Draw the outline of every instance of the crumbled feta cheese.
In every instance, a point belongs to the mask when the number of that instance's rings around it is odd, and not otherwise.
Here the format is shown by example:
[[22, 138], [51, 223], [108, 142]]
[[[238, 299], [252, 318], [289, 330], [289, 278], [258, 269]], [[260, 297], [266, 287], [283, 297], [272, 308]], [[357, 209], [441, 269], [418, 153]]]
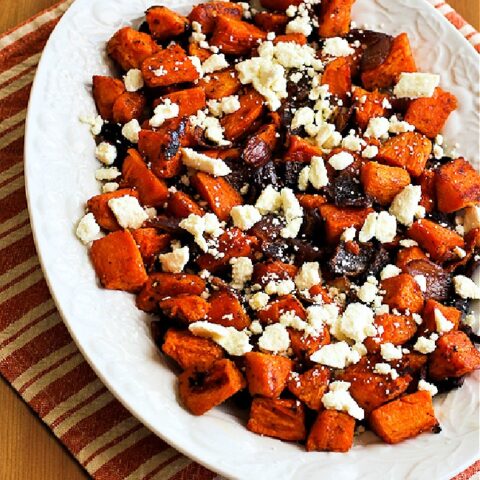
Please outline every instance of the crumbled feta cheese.
[[465, 234], [469, 233], [472, 230], [476, 228], [480, 228], [480, 206], [470, 206], [465, 209], [464, 221], [463, 225]]
[[453, 278], [456, 293], [463, 299], [480, 299], [480, 287], [471, 279], [462, 275], [458, 275]]
[[458, 257], [462, 259], [466, 257], [467, 255], [466, 251], [458, 246], [454, 248], [454, 252]]
[[213, 73], [213, 72], [227, 68], [229, 64], [226, 59], [224, 54], [213, 54], [207, 59], [203, 62], [202, 67], [203, 73], [206, 74]]
[[378, 292], [378, 290], [377, 286], [369, 282], [365, 282], [360, 288], [357, 293], [358, 298], [363, 302], [366, 303], [372, 303], [375, 299]]
[[390, 123], [389, 130], [390, 133], [403, 133], [415, 130], [415, 126], [412, 125], [405, 121], [399, 121], [397, 117], [398, 116], [393, 115], [389, 120]]
[[159, 255], [159, 260], [162, 266], [162, 270], [165, 272], [174, 273], [179, 273], [183, 272], [184, 266], [188, 263], [190, 256], [189, 248], [186, 246], [182, 248], [174, 248], [172, 252], [164, 254]]
[[374, 312], [368, 307], [360, 303], [350, 303], [347, 307], [341, 318], [340, 325], [342, 333], [349, 338], [357, 342], [363, 342], [367, 337], [376, 335], [377, 331], [374, 325]]
[[343, 151], [333, 155], [327, 162], [336, 170], [343, 170], [353, 163], [355, 159], [350, 153]]
[[349, 133], [349, 135], [342, 139], [342, 148], [357, 152], [361, 151], [362, 147], [367, 144], [366, 143], [365, 141], [356, 135], [355, 135], [354, 131]]
[[403, 247], [408, 248], [416, 246], [418, 246], [418, 243], [415, 241], [411, 239], [403, 239], [398, 243]]
[[298, 178], [298, 188], [300, 191], [304, 191], [308, 188], [310, 171], [310, 166], [305, 166], [301, 171]]
[[398, 379], [398, 374], [396, 370], [391, 367], [388, 363], [376, 363], [374, 367], [374, 372], [377, 373], [381, 375], [390, 375], [394, 381], [397, 377]]
[[369, 241], [375, 236], [376, 226], [378, 215], [376, 212], [371, 212], [367, 217], [361, 229], [359, 234], [359, 238], [360, 242], [364, 243]]
[[96, 221], [95, 217], [92, 213], [88, 213], [79, 221], [76, 231], [76, 235], [84, 244], [88, 244], [94, 240], [97, 239], [100, 234], [100, 228]]
[[396, 219], [394, 216], [385, 211], [379, 213], [373, 212], [368, 215], [359, 235], [360, 242], [364, 243], [375, 237], [382, 243], [389, 243], [393, 241], [396, 235], [397, 226]]
[[388, 134], [390, 126], [390, 123], [388, 119], [383, 117], [375, 117], [370, 119], [367, 128], [365, 132], [365, 137], [371, 137], [379, 139], [384, 139], [388, 138]]
[[284, 326], [278, 323], [266, 327], [262, 335], [258, 341], [258, 345], [262, 350], [274, 353], [285, 352], [289, 348], [290, 344], [290, 339], [288, 331]]
[[217, 216], [211, 213], [208, 213], [202, 216], [191, 214], [180, 222], [179, 226], [189, 232], [194, 238], [195, 243], [206, 253], [208, 250], [208, 244], [204, 237], [204, 233], [209, 234], [216, 238], [222, 234], [223, 230]]
[[144, 85], [144, 81], [141, 70], [137, 69], [130, 69], [127, 73], [123, 78], [125, 86], [127, 92], [135, 92], [141, 89]]
[[95, 176], [96, 180], [101, 181], [105, 181], [114, 180], [120, 176], [121, 176], [121, 172], [115, 167], [112, 167], [108, 168], [101, 168], [96, 170]]
[[357, 351], [352, 350], [350, 346], [344, 341], [328, 344], [323, 346], [316, 352], [310, 356], [310, 360], [313, 362], [328, 366], [334, 368], [343, 369], [349, 365], [357, 363], [360, 361], [361, 357]]
[[422, 196], [421, 186], [408, 185], [395, 197], [389, 210], [389, 212], [397, 218], [398, 222], [406, 226], [411, 226], [413, 222], [419, 206]]
[[283, 280], [275, 281], [273, 280], [269, 281], [265, 288], [265, 294], [272, 295], [276, 294], [280, 296], [287, 295], [295, 290], [295, 285], [293, 281], [289, 279], [285, 279], [287, 280]]
[[233, 220], [234, 225], [242, 230], [247, 230], [251, 229], [254, 225], [260, 221], [262, 217], [260, 213], [257, 208], [251, 205], [240, 205], [232, 208], [230, 214]]
[[207, 116], [203, 111], [199, 110], [196, 115], [189, 116], [189, 119], [193, 126], [197, 126], [203, 129], [205, 137], [209, 140], [216, 144], [222, 146], [226, 146], [231, 144], [224, 139], [224, 130], [220, 123], [219, 119], [212, 116]]
[[282, 206], [287, 225], [281, 231], [281, 236], [284, 238], [294, 238], [297, 236], [303, 222], [303, 209], [300, 204], [293, 191], [288, 188], [283, 188], [281, 192]]
[[286, 33], [289, 34], [297, 33], [305, 35], [307, 37], [311, 34], [313, 30], [310, 19], [307, 14], [306, 16], [298, 16], [292, 20], [288, 23], [286, 29]]
[[234, 356], [242, 356], [251, 351], [253, 347], [249, 342], [249, 336], [246, 332], [237, 330], [233, 327], [226, 327], [208, 322], [204, 321], [198, 321], [190, 325], [189, 329], [194, 335], [211, 339], [227, 351], [228, 354]]
[[268, 304], [270, 296], [263, 292], [257, 292], [251, 296], [249, 300], [249, 304], [252, 309], [256, 311], [264, 309]]
[[365, 415], [363, 409], [359, 407], [359, 406], [348, 391], [351, 385], [349, 382], [337, 381], [330, 383], [329, 390], [322, 398], [322, 404], [327, 409], [347, 412], [351, 416], [359, 420], [363, 420]]
[[476, 315], [475, 312], [471, 312], [473, 313], [468, 314], [461, 322], [470, 327], [475, 335], [480, 336], [480, 315]]
[[347, 40], [339, 37], [334, 37], [325, 39], [324, 44], [322, 51], [322, 54], [326, 55], [330, 55], [336, 57], [342, 57], [349, 56], [355, 53], [355, 49], [351, 48]]
[[381, 344], [380, 349], [381, 355], [384, 360], [389, 361], [398, 360], [402, 358], [403, 356], [402, 349], [399, 345], [399, 347], [394, 346], [392, 343], [383, 343], [385, 344]]
[[417, 339], [417, 340], [413, 348], [415, 350], [421, 353], [426, 354], [432, 353], [435, 349], [436, 348], [435, 341], [435, 340], [427, 338], [423, 336], [422, 336]]
[[432, 97], [436, 88], [440, 82], [440, 75], [434, 74], [416, 72], [410, 73], [404, 72], [400, 74], [400, 78], [394, 89], [394, 95], [398, 98], [417, 98]]
[[298, 290], [301, 291], [308, 290], [312, 287], [321, 283], [321, 274], [320, 267], [318, 262], [307, 262], [303, 264], [295, 278], [295, 283]]
[[447, 319], [439, 309], [434, 309], [434, 317], [437, 330], [438, 333], [443, 333], [451, 331], [455, 326], [454, 324]]
[[255, 321], [252, 321], [249, 327], [249, 329], [254, 335], [258, 335], [262, 334], [263, 330], [263, 326], [262, 325], [258, 320], [253, 320]]
[[369, 145], [363, 150], [362, 155], [362, 157], [370, 159], [375, 157], [378, 155], [379, 151], [378, 147], [373, 145]]
[[292, 5], [289, 6], [286, 11], [286, 15], [291, 18], [296, 16], [298, 9], [298, 7], [297, 6], [292, 4]]
[[179, 114], [180, 110], [178, 104], [172, 103], [170, 99], [166, 99], [163, 103], [159, 104], [154, 110], [154, 115], [149, 121], [150, 125], [155, 128], [159, 127], [164, 124], [165, 121], [169, 119], [176, 118]]
[[381, 280], [385, 280], [399, 275], [402, 273], [402, 270], [395, 265], [391, 264], [387, 264], [383, 269], [380, 274], [380, 276]]
[[427, 391], [431, 396], [432, 397], [438, 394], [438, 388], [434, 385], [422, 379], [418, 382], [418, 390], [421, 391]]
[[257, 201], [255, 206], [263, 216], [269, 213], [274, 213], [281, 209], [282, 205], [282, 198], [281, 193], [277, 191], [269, 184], [262, 192]]
[[312, 125], [315, 121], [315, 111], [308, 107], [302, 107], [297, 110], [292, 120], [291, 127], [293, 131], [303, 126]]
[[231, 284], [233, 288], [240, 290], [244, 288], [245, 283], [249, 282], [252, 276], [253, 272], [253, 264], [251, 260], [247, 257], [238, 257], [230, 259], [230, 263], [232, 266], [232, 280]]
[[122, 135], [128, 140], [132, 143], [138, 143], [139, 135], [140, 130], [141, 132], [141, 128], [139, 123], [137, 119], [133, 119], [124, 125], [122, 129]]
[[183, 164], [190, 168], [208, 173], [215, 176], [225, 176], [231, 173], [231, 170], [223, 160], [210, 157], [204, 154], [196, 152], [195, 150], [188, 148], [182, 148], [182, 160]]
[[100, 134], [103, 126], [104, 125], [104, 121], [100, 115], [95, 116], [91, 115], [80, 115], [79, 120], [83, 123], [88, 124], [90, 127], [90, 131], [92, 135], [96, 136]]
[[109, 183], [105, 183], [102, 187], [102, 193], [110, 193], [118, 190], [120, 185], [116, 182], [107, 182]]
[[101, 162], [106, 165], [112, 165], [117, 157], [117, 150], [115, 146], [110, 144], [106, 142], [102, 142], [96, 146], [95, 154], [96, 158]]
[[423, 275], [416, 275], [415, 274], [414, 279], [419, 286], [422, 292], [426, 292], [427, 286], [427, 280], [425, 276]]
[[325, 166], [324, 162], [322, 158], [317, 156], [313, 156], [311, 161], [309, 173], [309, 180], [313, 187], [319, 189], [328, 185], [329, 181], [327, 170]]
[[120, 226], [125, 229], [139, 229], [148, 218], [148, 216], [139, 203], [138, 199], [129, 195], [116, 198], [113, 198], [108, 201], [108, 205], [115, 216]]
[[341, 236], [341, 241], [346, 242], [350, 242], [355, 240], [357, 231], [355, 227], [352, 226], [344, 230], [344, 231]]

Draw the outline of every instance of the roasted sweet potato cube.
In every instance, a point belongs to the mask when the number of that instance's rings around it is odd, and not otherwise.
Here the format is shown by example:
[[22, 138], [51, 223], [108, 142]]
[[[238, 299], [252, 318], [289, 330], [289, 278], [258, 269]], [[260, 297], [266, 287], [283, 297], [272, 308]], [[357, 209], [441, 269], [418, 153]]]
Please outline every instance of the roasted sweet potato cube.
[[435, 351], [430, 356], [428, 364], [428, 369], [429, 375], [434, 381], [442, 380], [453, 377], [455, 378], [460, 377], [480, 368], [480, 353], [475, 347], [466, 334], [460, 331], [452, 331], [442, 335], [437, 342]]
[[379, 333], [372, 337], [368, 337], [364, 342], [364, 344], [370, 353], [380, 352], [381, 344], [387, 343], [391, 343], [396, 346], [405, 344], [408, 341], [414, 336], [417, 331], [417, 325], [411, 316], [388, 314], [377, 315], [375, 319], [375, 325]]
[[416, 127], [416, 129], [425, 135], [430, 138], [435, 138], [442, 130], [451, 112], [457, 109], [458, 105], [456, 97], [450, 93], [443, 90], [437, 87], [432, 97], [428, 98], [419, 98], [411, 101], [407, 109], [405, 116], [405, 120]]
[[371, 197], [378, 203], [383, 206], [391, 204], [394, 199], [406, 186], [410, 184], [410, 176], [407, 171], [402, 168], [383, 165], [372, 161], [365, 164], [361, 170], [361, 180], [365, 193]]
[[422, 192], [422, 196], [421, 200], [420, 205], [424, 207], [426, 212], [432, 212], [436, 207], [436, 197], [437, 199], [436, 190], [436, 175], [435, 171], [431, 170], [425, 170], [419, 178], [419, 183], [421, 187]]
[[276, 438], [287, 441], [299, 441], [304, 440], [306, 435], [305, 422], [305, 413], [303, 405], [298, 400], [259, 398], [254, 398], [252, 404], [247, 429], [258, 434]]
[[402, 72], [414, 72], [417, 70], [411, 49], [408, 37], [406, 33], [400, 33], [393, 41], [389, 54], [382, 64], [374, 68], [363, 72], [361, 78], [363, 86], [368, 90], [372, 90], [376, 88], [387, 88], [396, 84]]
[[322, 332], [315, 335], [311, 335], [304, 332], [292, 328], [288, 328], [289, 335], [291, 344], [290, 345], [291, 348], [295, 357], [302, 360], [306, 360], [323, 346], [329, 344], [331, 339], [329, 331], [327, 326], [325, 326]]
[[214, 362], [223, 358], [224, 354], [222, 348], [210, 339], [198, 337], [185, 330], [179, 330], [171, 328], [166, 331], [162, 348], [163, 353], [173, 359], [184, 370], [192, 368], [199, 370], [205, 370], [210, 368]]
[[199, 44], [194, 42], [190, 42], [188, 48], [189, 57], [190, 56], [194, 56], [199, 58], [199, 59], [202, 63], [204, 62], [213, 55], [213, 52], [212, 52], [208, 49], [203, 48], [199, 46]]
[[180, 295], [165, 298], [159, 302], [159, 307], [168, 317], [177, 319], [187, 324], [193, 323], [205, 319], [208, 313], [210, 306], [206, 300], [199, 296], [188, 294], [180, 294]]
[[281, 315], [288, 312], [295, 312], [295, 315], [302, 319], [302, 320], [306, 318], [306, 313], [300, 301], [292, 295], [286, 295], [278, 298], [267, 305], [264, 309], [257, 312], [258, 319], [265, 324], [270, 324], [279, 322]]
[[151, 274], [148, 279], [143, 288], [137, 297], [137, 307], [146, 312], [151, 313], [158, 310], [158, 303], [165, 298], [181, 294], [200, 295], [205, 289], [206, 285], [204, 280], [197, 275], [180, 273], [178, 274], [160, 272]]
[[170, 245], [171, 237], [169, 234], [161, 234], [154, 228], [140, 228], [131, 232], [139, 249], [145, 265], [150, 266], [154, 261], [156, 255], [164, 251]]
[[303, 34], [299, 33], [289, 33], [291, 34], [277, 35], [273, 41], [274, 45], [276, 45], [279, 43], [296, 43], [300, 45], [306, 45], [308, 40], [307, 41], [307, 37]]
[[179, 377], [179, 395], [182, 403], [193, 415], [202, 415], [214, 407], [222, 403], [226, 400], [245, 387], [245, 381], [241, 373], [232, 361], [227, 359], [216, 360], [208, 369], [199, 370], [195, 367], [187, 368]]
[[396, 266], [406, 273], [407, 273], [406, 268], [409, 262], [416, 260], [426, 259], [428, 258], [421, 248], [416, 246], [405, 248], [400, 250], [397, 255]]
[[112, 233], [101, 239], [94, 241], [90, 252], [90, 256], [97, 275], [103, 287], [113, 290], [122, 290], [130, 292], [135, 292], [141, 289], [148, 278], [142, 259], [140, 252], [130, 231], [119, 231]]
[[158, 100], [154, 102], [154, 108], [159, 104], [163, 103], [167, 100], [170, 100], [172, 104], [178, 105], [179, 109], [179, 118], [186, 117], [196, 114], [199, 110], [203, 110], [206, 105], [206, 99], [205, 90], [201, 87], [196, 87], [194, 88], [186, 89], [171, 93], [163, 96]]
[[296, 196], [301, 206], [306, 209], [319, 209], [320, 207], [328, 202], [328, 200], [325, 196], [317, 194], [297, 194]]
[[284, 161], [302, 162], [309, 163], [314, 156], [322, 156], [323, 153], [321, 149], [309, 143], [305, 140], [295, 135], [291, 135], [290, 140], [289, 146], [284, 156]]
[[250, 131], [251, 127], [262, 114], [264, 110], [263, 104], [264, 100], [260, 94], [253, 90], [249, 90], [248, 92], [240, 96], [239, 100], [240, 104], [240, 109], [233, 113], [224, 116], [220, 123], [224, 129], [224, 135], [226, 139], [235, 142], [247, 135]]
[[123, 92], [115, 101], [113, 108], [113, 122], [124, 124], [134, 119], [139, 119], [143, 114], [144, 109], [146, 105], [146, 100], [143, 94], [136, 92]]
[[167, 199], [169, 194], [167, 186], [164, 181], [155, 176], [147, 166], [140, 154], [135, 149], [130, 149], [122, 167], [122, 172], [125, 182], [131, 187], [137, 190], [141, 203], [148, 206], [161, 207]]
[[323, 410], [318, 415], [316, 420], [311, 429], [307, 440], [306, 447], [307, 451], [348, 452], [353, 445], [355, 425], [355, 419], [346, 413], [333, 410]]
[[327, 204], [320, 207], [320, 213], [325, 222], [326, 237], [328, 242], [332, 244], [337, 243], [345, 229], [353, 226], [357, 229], [360, 229], [363, 225], [367, 216], [373, 211], [371, 208], [360, 209], [356, 208], [343, 208]]
[[97, 222], [103, 229], [110, 231], [118, 230], [121, 228], [118, 223], [115, 216], [108, 205], [109, 200], [113, 198], [118, 198], [124, 196], [132, 196], [138, 199], [138, 194], [135, 190], [129, 189], [121, 189], [116, 191], [102, 194], [95, 196], [88, 200], [87, 205], [88, 210], [94, 215]]
[[321, 400], [324, 394], [327, 389], [330, 378], [330, 371], [327, 367], [321, 366], [317, 366], [301, 374], [294, 372], [292, 372], [288, 381], [287, 388], [293, 395], [308, 407], [313, 410], [320, 410], [321, 406]]
[[405, 312], [408, 310], [412, 313], [418, 313], [422, 311], [424, 304], [424, 298], [420, 287], [411, 275], [403, 273], [400, 275], [383, 280], [380, 288], [386, 292], [384, 296], [383, 303], [389, 305], [391, 309], [396, 309], [401, 312]]
[[239, 80], [235, 69], [230, 68], [222, 71], [215, 72], [200, 80], [198, 85], [203, 88], [208, 99], [218, 99], [237, 94], [242, 85]]
[[423, 323], [419, 329], [419, 335], [427, 336], [431, 333], [437, 332], [436, 311], [440, 312], [443, 317], [453, 325], [451, 330], [457, 330], [459, 325], [462, 314], [457, 308], [446, 306], [432, 299], [426, 301], [424, 309], [422, 313]]
[[383, 439], [387, 443], [394, 444], [416, 436], [425, 431], [432, 431], [438, 424], [434, 413], [431, 395], [425, 391], [420, 391], [415, 393], [408, 395], [380, 407], [373, 411], [370, 417], [370, 425], [373, 431]]
[[[141, 68], [146, 85], [150, 87], [164, 87], [180, 83], [188, 82], [192, 82], [199, 79], [199, 73], [185, 51], [178, 45], [171, 45], [158, 53], [149, 57], [142, 63]], [[157, 75], [161, 69], [162, 75]]]
[[392, 363], [392, 366], [396, 369], [398, 373], [405, 374], [407, 373], [413, 376], [417, 376], [418, 373], [426, 364], [429, 356], [413, 351], [407, 354], [403, 354], [402, 358]]
[[428, 138], [416, 132], [405, 132], [394, 137], [386, 141], [381, 147], [377, 156], [377, 160], [387, 163], [388, 165], [405, 168], [411, 176], [417, 177], [421, 175], [424, 169], [432, 150], [432, 143]]
[[428, 252], [433, 260], [439, 262], [443, 262], [452, 259], [459, 258], [454, 251], [455, 247], [464, 248], [465, 244], [464, 239], [459, 235], [453, 231], [430, 220], [422, 219], [415, 222], [408, 231], [408, 236], [417, 242], [421, 248]]
[[137, 31], [130, 27], [124, 27], [115, 33], [115, 34], [109, 41], [107, 45], [107, 51], [111, 58], [117, 62], [124, 71], [130, 70], [128, 69], [140, 68], [144, 60], [159, 51], [159, 47], [150, 35]]
[[383, 102], [389, 98], [387, 94], [381, 93], [377, 90], [370, 92], [359, 87], [356, 87], [353, 92], [355, 115], [356, 122], [363, 131], [367, 128], [370, 119], [385, 116], [386, 110]]
[[260, 2], [263, 7], [272, 10], [281, 11], [285, 11], [289, 6], [293, 5], [297, 6], [301, 4], [303, 0], [261, 0]]
[[437, 170], [435, 180], [438, 208], [441, 212], [450, 213], [469, 206], [480, 204], [480, 175], [469, 162], [461, 157], [442, 166]]
[[93, 95], [97, 110], [101, 117], [105, 120], [112, 120], [113, 114], [113, 107], [116, 101], [125, 91], [125, 86], [121, 80], [105, 76], [93, 76], [92, 83], [93, 84], [92, 89]]
[[168, 40], [178, 36], [184, 33], [189, 24], [189, 20], [185, 17], [184, 17], [164, 6], [156, 6], [149, 8], [146, 12], [146, 19], [152, 36], [156, 39], [162, 41]]
[[298, 272], [298, 267], [290, 264], [284, 263], [278, 260], [273, 261], [268, 261], [254, 264], [254, 269], [252, 277], [252, 282], [257, 283], [264, 287], [271, 281], [285, 280], [289, 279], [293, 280]]
[[211, 46], [216, 46], [224, 53], [230, 55], [246, 55], [254, 48], [258, 46], [259, 41], [265, 40], [267, 35], [266, 33], [255, 26], [246, 22], [224, 15], [218, 15], [216, 21], [210, 42]]
[[251, 256], [254, 250], [255, 242], [255, 237], [248, 236], [239, 229], [237, 228], [231, 228], [219, 237], [218, 251], [224, 255], [217, 258], [209, 254], [205, 254], [198, 257], [197, 263], [201, 269], [205, 269], [211, 272], [214, 272], [229, 264], [230, 259], [237, 257], [247, 257]]
[[191, 183], [200, 195], [208, 204], [220, 221], [224, 221], [228, 220], [232, 208], [243, 203], [243, 197], [231, 186], [229, 182], [222, 177], [215, 177], [203, 172], [198, 172], [191, 177]]
[[231, 2], [222, 1], [220, 2], [212, 2], [200, 4], [194, 7], [189, 15], [190, 22], [198, 22], [202, 27], [202, 33], [209, 34], [214, 30], [217, 20], [217, 16], [221, 15], [235, 19], [241, 19], [243, 15], [243, 8], [238, 4]]
[[246, 328], [250, 325], [251, 321], [237, 297], [234, 293], [225, 289], [214, 292], [209, 298], [210, 308], [207, 316], [207, 320], [212, 323], [218, 324], [227, 327], [232, 326], [238, 330], [242, 330]]
[[351, 68], [348, 60], [343, 56], [332, 61], [327, 64], [322, 75], [321, 84], [324, 85], [328, 85], [330, 93], [345, 102], [350, 94], [352, 85], [351, 72]]
[[351, 15], [352, 6], [355, 0], [323, 0], [320, 6], [319, 23], [318, 33], [320, 37], [335, 37], [340, 36], [342, 37], [348, 33], [350, 29]]
[[167, 211], [175, 217], [178, 218], [187, 218], [191, 214], [203, 216], [205, 212], [189, 195], [183, 192], [178, 191], [170, 194], [170, 196], [168, 200]]
[[367, 414], [381, 405], [389, 401], [398, 397], [406, 391], [412, 379], [411, 375], [398, 376], [395, 380], [389, 375], [384, 375], [376, 373], [374, 369], [377, 362], [382, 362], [381, 358], [373, 357], [363, 357], [359, 363], [347, 367], [339, 376], [340, 380], [352, 383], [349, 390], [352, 396], [361, 408], [363, 408]]
[[325, 287], [321, 285], [314, 285], [309, 289], [309, 293], [311, 297], [312, 298], [319, 297], [323, 303], [328, 304], [333, 303], [333, 300], [331, 296]]
[[273, 32], [278, 35], [284, 33], [286, 26], [290, 20], [287, 15], [283, 13], [273, 12], [268, 12], [264, 11], [255, 14], [254, 19], [254, 23], [261, 29], [267, 32]]
[[278, 398], [285, 388], [293, 365], [291, 360], [285, 357], [267, 354], [259, 352], [249, 352], [245, 354], [245, 372], [248, 388], [251, 395], [259, 395], [270, 398]]

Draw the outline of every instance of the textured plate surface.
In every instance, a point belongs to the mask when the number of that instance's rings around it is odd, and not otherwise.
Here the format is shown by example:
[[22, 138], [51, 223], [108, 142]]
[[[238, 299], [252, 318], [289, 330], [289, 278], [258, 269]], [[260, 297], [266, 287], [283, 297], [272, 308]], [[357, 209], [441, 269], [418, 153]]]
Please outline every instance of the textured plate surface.
[[[199, 462], [220, 473], [233, 478], [291, 479], [324, 478], [349, 479], [446, 479], [470, 465], [479, 452], [479, 372], [468, 379], [462, 389], [435, 399], [436, 411], [443, 429], [439, 435], [427, 434], [393, 447], [383, 444], [371, 433], [363, 434], [349, 454], [306, 453], [302, 447], [251, 434], [244, 427], [245, 419], [228, 409], [217, 408], [199, 419], [191, 416], [177, 404], [174, 374], [156, 351], [146, 327], [146, 317], [135, 308], [133, 296], [99, 289], [86, 250], [74, 235], [75, 224], [82, 215], [86, 199], [100, 191], [93, 173], [98, 166], [93, 154], [94, 144], [86, 126], [79, 123], [79, 115], [95, 112], [90, 90], [91, 74], [107, 74], [111, 67], [104, 53], [105, 41], [121, 26], [138, 22], [144, 11], [153, 3], [146, 0], [77, 0], [54, 31], [43, 55], [34, 85], [28, 114], [26, 144], [26, 174], [30, 213], [37, 246], [51, 291], [65, 321], [82, 352], [104, 382], [131, 412], [165, 440]], [[409, 34], [420, 70], [442, 74], [441, 85], [459, 98], [460, 108], [450, 118], [446, 131], [446, 141], [459, 143], [461, 153], [478, 166], [479, 98], [478, 55], [456, 30], [424, 0], [356, 0], [353, 17], [356, 23], [395, 34], [405, 31]], [[193, 2], [185, 0], [165, 0], [159, 2], [186, 14]]]

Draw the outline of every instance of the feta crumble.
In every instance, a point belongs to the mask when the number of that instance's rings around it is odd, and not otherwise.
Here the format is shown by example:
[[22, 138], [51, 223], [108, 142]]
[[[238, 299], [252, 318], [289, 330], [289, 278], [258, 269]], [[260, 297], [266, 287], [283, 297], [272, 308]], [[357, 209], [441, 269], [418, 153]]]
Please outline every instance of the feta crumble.
[[234, 225], [244, 231], [251, 229], [251, 228], [263, 218], [257, 208], [251, 205], [240, 205], [232, 208], [230, 214], [232, 218]]
[[149, 121], [149, 123], [152, 127], [157, 128], [164, 124], [167, 120], [178, 117], [180, 109], [178, 104], [172, 103], [170, 99], [166, 99], [164, 102], [155, 107], [153, 117]]
[[428, 382], [422, 379], [418, 382], [418, 390], [421, 391], [427, 391], [432, 397], [438, 394], [438, 389], [435, 385]]
[[128, 140], [132, 143], [138, 143], [139, 138], [139, 134], [141, 130], [140, 124], [139, 123], [137, 119], [133, 119], [127, 123], [122, 127], [122, 135]]
[[397, 347], [393, 345], [393, 344], [388, 342], [381, 345], [380, 348], [381, 355], [384, 360], [389, 361], [398, 360], [402, 358], [403, 356], [402, 347], [400, 346]]
[[188, 263], [190, 256], [189, 248], [187, 246], [180, 248], [174, 248], [172, 252], [164, 254], [159, 255], [159, 260], [162, 266], [162, 270], [165, 272], [174, 273], [179, 273], [183, 272], [185, 265]]
[[406, 226], [411, 226], [416, 216], [422, 196], [421, 186], [408, 185], [395, 197], [389, 210], [390, 213], [395, 216], [398, 222]]
[[330, 383], [329, 390], [322, 398], [322, 404], [327, 409], [347, 412], [351, 416], [359, 420], [363, 420], [365, 415], [363, 410], [357, 403], [349, 393], [349, 389], [351, 385], [349, 382], [337, 381]]
[[113, 198], [108, 201], [108, 205], [115, 216], [120, 226], [125, 229], [139, 229], [148, 218], [148, 216], [145, 211], [138, 202], [138, 199], [129, 195], [116, 198]]
[[231, 283], [232, 287], [238, 290], [243, 290], [245, 283], [250, 281], [254, 270], [252, 261], [247, 257], [235, 257], [230, 260], [230, 264], [232, 265], [232, 281]]
[[128, 92], [135, 92], [141, 89], [144, 85], [144, 81], [141, 70], [137, 69], [130, 69], [127, 73], [123, 78], [125, 87]]
[[434, 74], [416, 72], [410, 73], [404, 72], [400, 74], [400, 78], [394, 89], [394, 95], [398, 98], [410, 98], [414, 99], [417, 98], [432, 97], [440, 82], [440, 75]]
[[296, 286], [299, 291], [303, 291], [308, 290], [312, 287], [321, 283], [321, 275], [320, 266], [318, 262], [307, 262], [303, 264], [295, 278], [295, 282]]
[[102, 142], [98, 144], [95, 150], [95, 155], [98, 160], [102, 163], [108, 166], [113, 164], [117, 157], [117, 150], [115, 146], [110, 144], [106, 142]]
[[463, 299], [480, 299], [480, 287], [471, 279], [462, 275], [458, 275], [453, 278], [455, 288], [455, 292]]
[[101, 231], [99, 226], [96, 221], [95, 217], [92, 213], [88, 213], [80, 220], [76, 229], [76, 235], [84, 244], [88, 244], [93, 241], [99, 237]]
[[284, 326], [278, 323], [266, 327], [258, 341], [258, 345], [262, 350], [274, 353], [284, 352], [289, 348], [290, 344], [290, 339], [288, 331]]
[[328, 55], [336, 57], [342, 57], [349, 56], [355, 53], [355, 50], [349, 45], [348, 41], [342, 38], [338, 37], [334, 37], [325, 39], [324, 44], [322, 51], [323, 55]]
[[231, 170], [223, 160], [213, 158], [189, 148], [182, 148], [182, 161], [184, 165], [190, 168], [208, 173], [215, 176], [225, 176], [230, 174]]
[[436, 327], [438, 333], [443, 333], [451, 331], [455, 326], [454, 324], [447, 319], [439, 309], [434, 309], [434, 316]]
[[350, 153], [342, 151], [342, 152], [333, 155], [327, 162], [336, 170], [343, 170], [353, 163], [355, 159]]

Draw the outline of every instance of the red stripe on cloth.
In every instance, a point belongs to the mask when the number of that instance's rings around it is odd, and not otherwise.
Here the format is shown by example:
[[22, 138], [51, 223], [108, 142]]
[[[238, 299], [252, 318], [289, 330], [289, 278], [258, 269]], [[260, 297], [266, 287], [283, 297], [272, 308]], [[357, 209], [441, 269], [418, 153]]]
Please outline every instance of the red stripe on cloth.
[[468, 23], [463, 19], [464, 18], [455, 11], [448, 13], [445, 15], [448, 20], [458, 29], [460, 29]]
[[[0, 149], [0, 174], [9, 168], [18, 163], [22, 161], [24, 144], [24, 138], [22, 134], [18, 139], [6, 146]], [[9, 214], [9, 212], [2, 212], [0, 209], [0, 222], [5, 218], [9, 218], [9, 216], [5, 217], [5, 214]]]
[[[0, 276], [16, 266], [26, 261], [35, 255], [35, 248], [32, 234], [29, 235], [21, 239], [0, 251]], [[0, 292], [11, 286], [9, 283], [4, 285], [0, 285]], [[1, 207], [1, 201], [0, 203], [0, 209]]]
[[214, 473], [200, 465], [192, 462], [184, 469], [173, 476], [170, 480], [211, 480], [217, 476]]
[[[6, 119], [14, 115], [25, 108], [25, 106], [28, 102], [32, 85], [32, 80], [28, 84], [21, 88], [12, 92], [11, 94], [0, 100], [0, 110], [2, 113], [2, 117]], [[14, 84], [11, 84], [9, 88], [13, 88]]]
[[[0, 202], [0, 223], [1, 223], [15, 216], [19, 213], [27, 208], [27, 203], [24, 188], [20, 188], [4, 198]], [[0, 252], [3, 256], [4, 253]]]

